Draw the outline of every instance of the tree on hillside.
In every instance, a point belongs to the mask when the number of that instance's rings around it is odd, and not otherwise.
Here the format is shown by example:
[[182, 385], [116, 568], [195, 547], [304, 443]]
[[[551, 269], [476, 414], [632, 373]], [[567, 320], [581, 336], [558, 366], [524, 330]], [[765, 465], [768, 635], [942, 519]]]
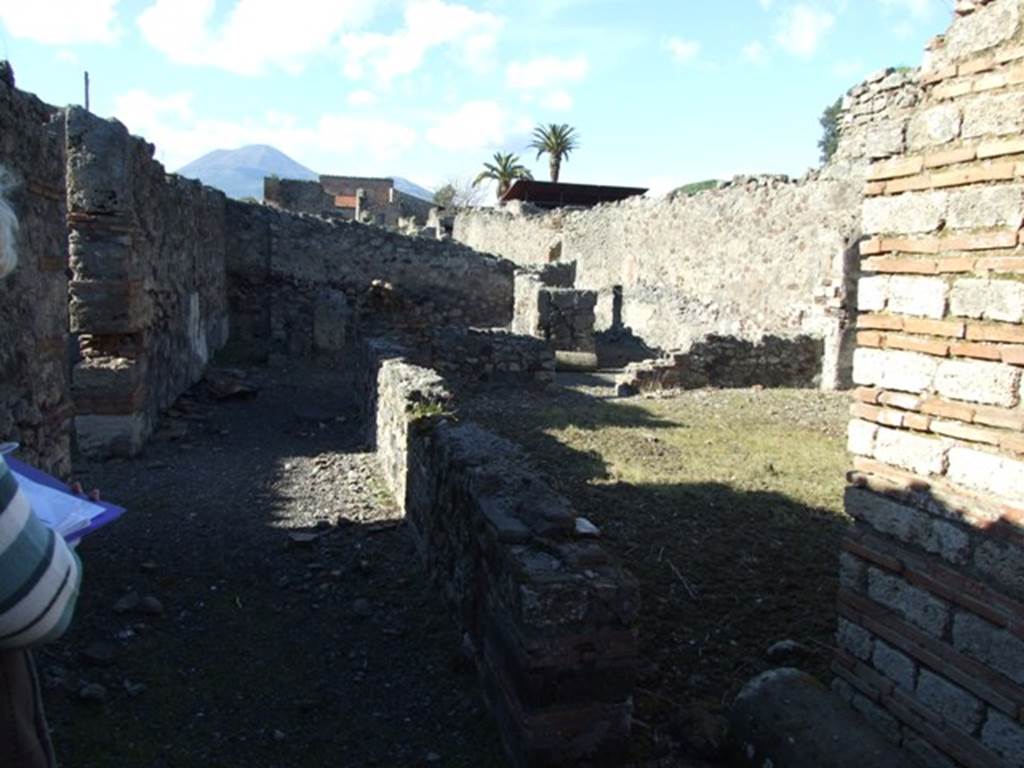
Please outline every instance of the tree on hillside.
[[821, 160], [823, 164], [828, 163], [838, 149], [839, 137], [839, 121], [842, 111], [842, 99], [840, 98], [833, 104], [826, 108], [820, 120], [823, 130], [823, 134], [818, 144], [821, 154]]
[[497, 198], [502, 197], [516, 179], [532, 179], [532, 173], [520, 163], [520, 159], [515, 153], [508, 153], [496, 152], [493, 157], [493, 163], [484, 163], [484, 170], [474, 180], [473, 185], [477, 187], [482, 181], [491, 180], [497, 182]]
[[463, 178], [451, 177], [434, 193], [433, 200], [434, 204], [442, 208], [453, 208], [474, 207], [483, 205], [484, 191], [473, 182]]
[[537, 150], [537, 160], [544, 154], [549, 155], [550, 180], [557, 183], [559, 179], [562, 162], [568, 159], [571, 152], [579, 147], [578, 136], [574, 128], [566, 124], [552, 124], [545, 126], [540, 124], [534, 129], [529, 147]]

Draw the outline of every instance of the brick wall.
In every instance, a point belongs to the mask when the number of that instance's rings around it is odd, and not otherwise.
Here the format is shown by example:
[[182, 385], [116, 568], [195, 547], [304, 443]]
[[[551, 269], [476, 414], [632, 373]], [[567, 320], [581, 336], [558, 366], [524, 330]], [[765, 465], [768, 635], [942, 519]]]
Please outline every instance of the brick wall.
[[50, 472], [65, 475], [70, 469], [71, 405], [69, 393], [67, 278], [67, 243], [65, 226], [64, 123], [61, 113], [30, 95], [15, 89], [13, 72], [5, 62], [0, 62], [0, 162], [11, 176], [7, 196], [20, 223], [16, 243], [20, 262], [14, 273], [0, 281], [0, 441], [17, 441], [23, 447], [18, 456]]
[[78, 335], [80, 358], [72, 373], [77, 440], [83, 452], [101, 454], [130, 454], [139, 450], [154, 426], [157, 413], [200, 378], [210, 357], [226, 342], [228, 331], [225, 255], [225, 195], [198, 183], [166, 174], [162, 165], [153, 159], [153, 146], [129, 134], [120, 122], [102, 119], [74, 106], [67, 111], [67, 155], [68, 219], [72, 280], [70, 284], [70, 319], [72, 332]]
[[463, 630], [513, 766], [620, 765], [629, 742], [636, 659], [635, 619], [638, 595], [635, 579], [608, 558], [594, 539], [576, 533], [575, 512], [534, 471], [520, 449], [473, 424], [438, 414], [453, 408], [452, 396], [436, 373], [407, 363], [400, 348], [376, 340], [365, 345], [365, 401], [370, 409], [369, 426], [387, 482], [403, 508], [429, 575], [447, 600]]
[[842, 545], [836, 690], [924, 766], [1021, 766], [1024, 747], [1024, 406], [1021, 401], [1021, 376], [1024, 363], [1024, 83], [1024, 4], [1019, 0], [958, 2], [956, 19], [947, 34], [935, 41], [920, 76], [925, 96], [909, 122], [906, 153], [875, 164], [869, 172], [864, 207], [863, 277], [859, 289], [858, 347], [854, 361], [855, 396], [848, 445], [854, 457], [846, 508], [856, 522]]

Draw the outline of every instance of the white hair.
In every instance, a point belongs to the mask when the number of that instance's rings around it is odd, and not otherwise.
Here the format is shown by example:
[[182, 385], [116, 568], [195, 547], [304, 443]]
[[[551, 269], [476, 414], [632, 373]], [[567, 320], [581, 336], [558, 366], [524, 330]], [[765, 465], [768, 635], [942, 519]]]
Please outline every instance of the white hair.
[[17, 218], [7, 198], [8, 194], [13, 187], [13, 178], [3, 165], [0, 165], [0, 278], [6, 277], [17, 265], [17, 250], [16, 237], [18, 226]]

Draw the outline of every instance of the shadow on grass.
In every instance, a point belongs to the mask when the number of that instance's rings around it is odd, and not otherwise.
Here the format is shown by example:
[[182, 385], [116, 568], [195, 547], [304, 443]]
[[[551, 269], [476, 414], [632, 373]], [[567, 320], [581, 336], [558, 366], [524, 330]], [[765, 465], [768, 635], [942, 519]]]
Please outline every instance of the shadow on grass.
[[[696, 427], [687, 418], [657, 416], [635, 400], [605, 400], [565, 389], [533, 398], [513, 396], [500, 405], [498, 393], [486, 393], [466, 407], [466, 414], [525, 447], [538, 468], [578, 511], [603, 529], [603, 545], [638, 577], [641, 591], [640, 633], [641, 677], [637, 692], [637, 734], [638, 758], [661, 755], [681, 710], [696, 704], [712, 712], [722, 712], [748, 678], [781, 663], [767, 659], [766, 650], [780, 640], [796, 640], [803, 649], [785, 661], [827, 680], [835, 623], [839, 541], [847, 523], [835, 508], [816, 507], [779, 490], [781, 474], [790, 470], [786, 456], [757, 455], [758, 442], [734, 447], [736, 471], [759, 482], [760, 488], [740, 487], [712, 479], [666, 483], [673, 462], [694, 463], [708, 447], [684, 443]], [[622, 469], [608, 459], [613, 452], [620, 463], [626, 455], [635, 467], [636, 481], [615, 479]], [[683, 447], [669, 438], [668, 429], [681, 436]], [[643, 482], [646, 471], [659, 479]], [[758, 461], [753, 471], [744, 463]], [[702, 437], [709, 426], [699, 425]]]

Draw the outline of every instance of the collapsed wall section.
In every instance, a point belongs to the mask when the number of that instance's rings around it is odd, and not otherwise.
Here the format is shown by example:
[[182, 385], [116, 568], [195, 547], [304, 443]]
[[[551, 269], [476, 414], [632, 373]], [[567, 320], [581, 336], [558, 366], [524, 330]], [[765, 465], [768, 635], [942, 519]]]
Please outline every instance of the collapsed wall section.
[[1024, 338], [1024, 4], [1020, 0], [958, 3], [958, 16], [946, 35], [935, 43], [922, 74], [926, 97], [911, 121], [907, 153], [871, 167], [864, 206], [863, 271], [854, 376], [857, 385], [848, 436], [854, 466], [845, 506], [856, 522], [843, 544], [835, 689], [884, 733], [926, 766], [1017, 766], [1024, 751], [1024, 413], [1021, 391]]
[[386, 480], [404, 510], [424, 563], [460, 622], [513, 765], [522, 766], [619, 765], [628, 747], [637, 652], [635, 626], [638, 593], [635, 579], [607, 558], [598, 543], [577, 531], [577, 519], [568, 503], [539, 478], [518, 448], [472, 423], [450, 419], [453, 398], [437, 373], [405, 362], [403, 349], [373, 339], [365, 345], [365, 400], [371, 409], [368, 422]]
[[153, 159], [153, 146], [131, 135], [118, 121], [102, 119], [74, 106], [67, 112], [67, 151], [68, 219], [71, 269], [70, 298], [71, 331], [77, 335], [80, 358], [72, 373], [77, 441], [84, 453], [129, 454], [137, 452], [154, 427], [157, 413], [200, 378], [210, 358], [227, 340], [228, 322], [225, 259], [225, 195], [200, 184], [166, 174], [162, 165]]
[[69, 392], [66, 211], [64, 135], [64, 118], [58, 110], [15, 88], [13, 72], [5, 62], [0, 62], [0, 163], [9, 174], [0, 181], [19, 223], [15, 239], [19, 265], [12, 275], [0, 280], [0, 441], [17, 441], [21, 446], [18, 456], [46, 471], [64, 476], [70, 471], [71, 403]]
[[229, 200], [227, 211], [229, 236], [227, 250], [233, 341], [256, 357], [338, 350], [357, 327], [412, 331], [450, 326], [503, 327], [511, 322], [513, 298], [513, 265], [505, 260], [475, 251], [459, 244], [411, 237], [355, 222], [333, 221]]

